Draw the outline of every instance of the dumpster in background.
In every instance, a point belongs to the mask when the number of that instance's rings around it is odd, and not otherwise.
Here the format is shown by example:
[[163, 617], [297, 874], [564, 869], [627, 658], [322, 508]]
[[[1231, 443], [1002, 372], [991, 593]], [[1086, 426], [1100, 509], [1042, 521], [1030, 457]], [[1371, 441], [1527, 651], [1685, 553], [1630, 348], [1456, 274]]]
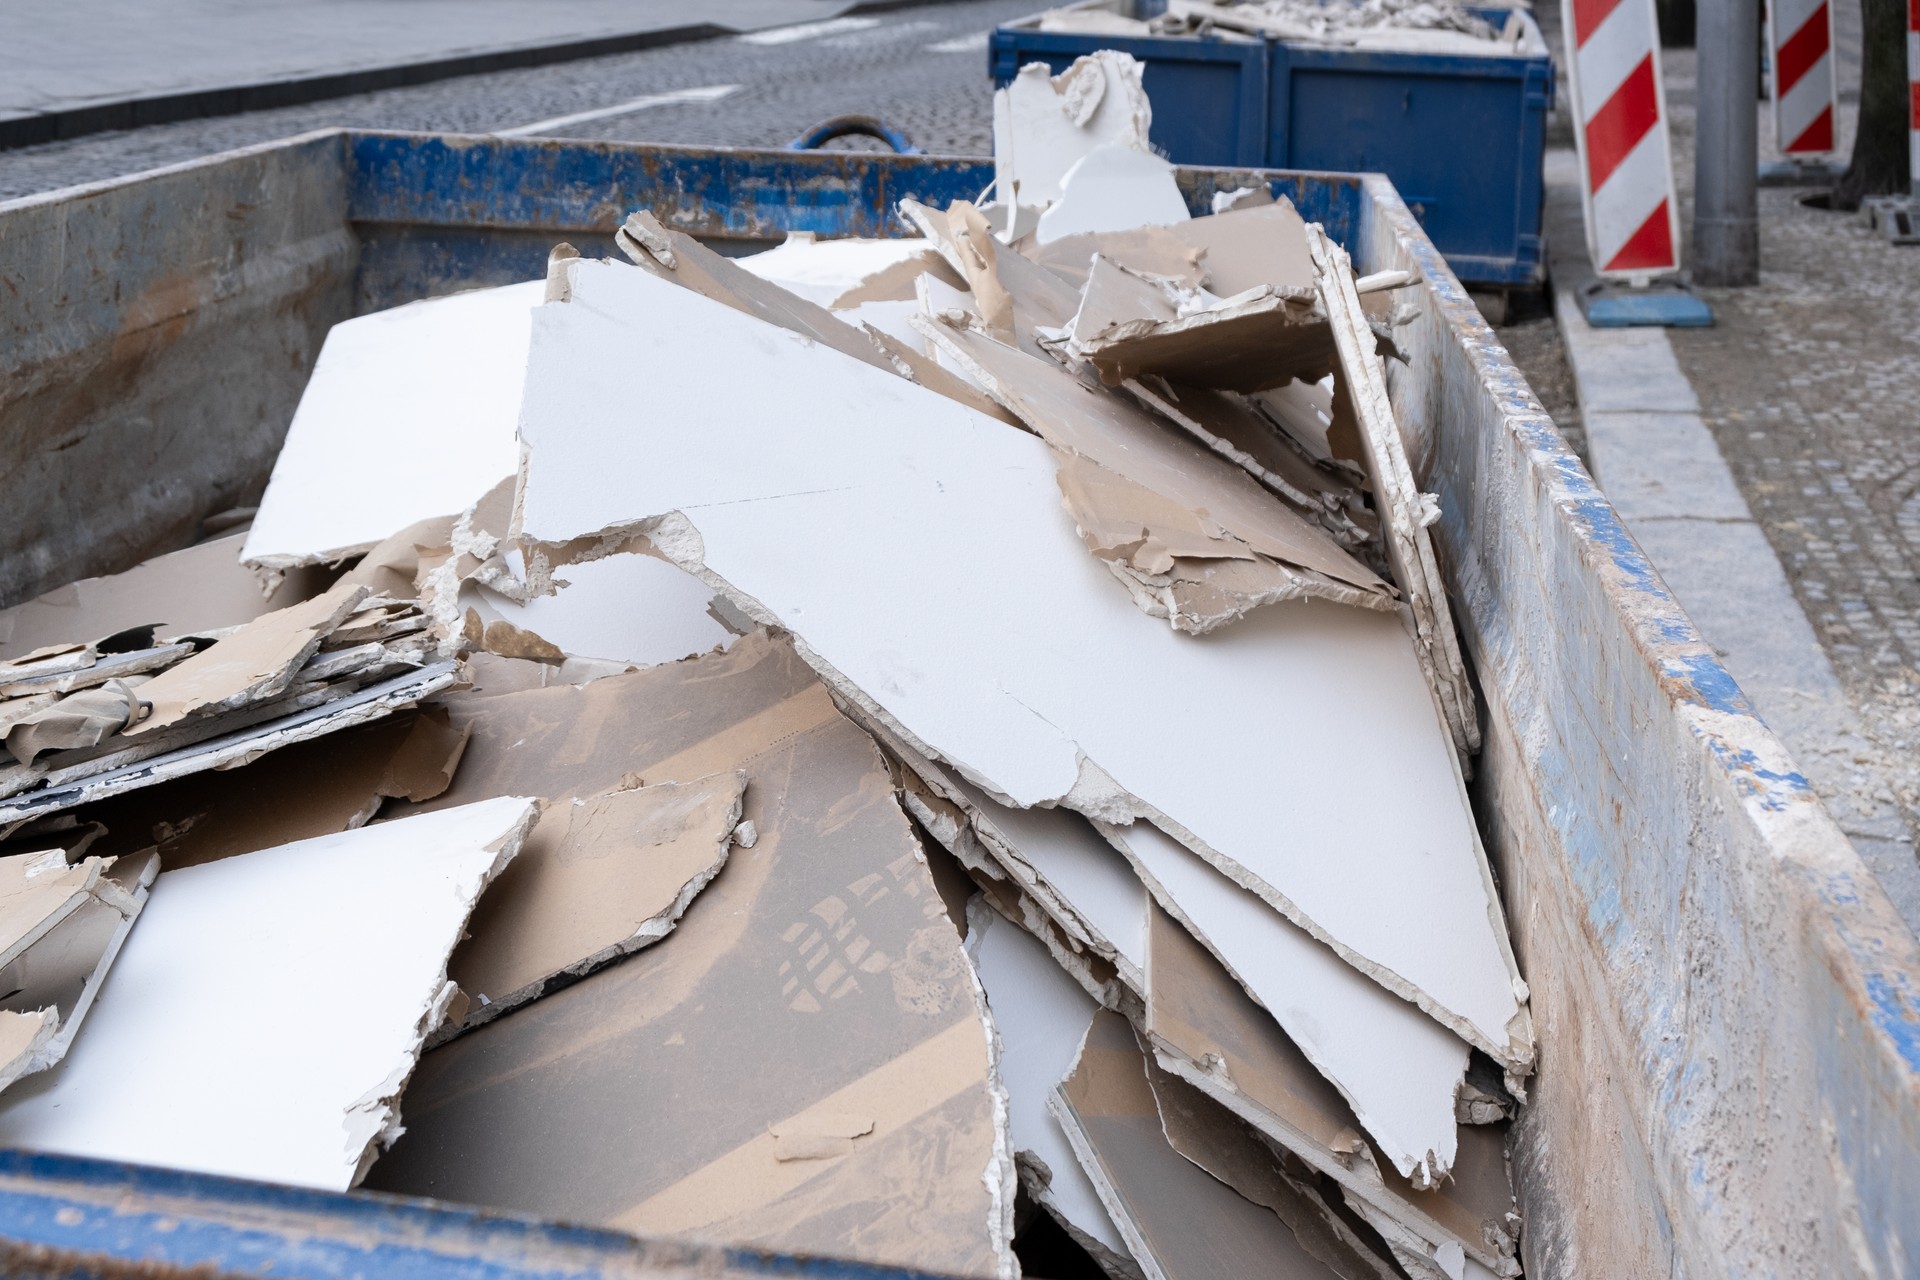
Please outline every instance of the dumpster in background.
[[[1155, 108], [1150, 140], [1177, 164], [1386, 173], [1458, 278], [1471, 284], [1501, 287], [1533, 285], [1542, 278], [1541, 226], [1546, 115], [1553, 101], [1553, 63], [1530, 13], [1519, 8], [1523, 51], [1477, 56], [1392, 49], [1357, 49], [1273, 40], [1041, 31], [1038, 15], [999, 27], [990, 39], [989, 70], [1002, 86], [1025, 64], [1044, 61], [1058, 74], [1081, 56], [1105, 47], [1125, 52], [1145, 64], [1145, 87]], [[1075, 8], [1126, 10], [1125, 0], [1088, 0]], [[1507, 20], [1507, 8], [1475, 11], [1498, 27]]]
[[[1442, 563], [1487, 709], [1474, 793], [1533, 1003], [1540, 1063], [1511, 1140], [1529, 1275], [1902, 1274], [1920, 1249], [1920, 949], [1797, 770], [1642, 556], [1389, 181], [1376, 176], [1185, 168], [1178, 176], [1192, 207], [1254, 182], [1286, 195], [1351, 251], [1358, 271], [1409, 270], [1423, 283], [1400, 294], [1416, 314], [1396, 335], [1410, 361], [1389, 366], [1392, 400], [1419, 477], [1439, 498]], [[327, 328], [347, 316], [449, 290], [538, 278], [556, 239], [602, 254], [629, 208], [651, 207], [665, 223], [740, 249], [802, 230], [828, 236], [905, 234], [891, 210], [903, 195], [940, 206], [988, 185], [989, 162], [870, 154], [720, 151], [640, 145], [329, 131], [107, 183], [0, 204], [0, 494], [11, 517], [0, 532], [0, 604], [181, 543], [201, 518], [259, 494]], [[396, 1276], [878, 1274], [873, 1268], [658, 1243], [362, 1194], [336, 1196], [69, 1160], [0, 1155], [0, 1261], [9, 1275], [232, 1274]]]

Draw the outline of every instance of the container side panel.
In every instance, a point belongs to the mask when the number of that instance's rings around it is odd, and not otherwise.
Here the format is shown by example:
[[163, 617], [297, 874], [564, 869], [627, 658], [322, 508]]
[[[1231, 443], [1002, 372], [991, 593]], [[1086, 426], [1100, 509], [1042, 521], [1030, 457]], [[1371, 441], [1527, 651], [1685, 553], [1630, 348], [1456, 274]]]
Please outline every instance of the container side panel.
[[820, 1280], [938, 1280], [911, 1270], [669, 1240], [646, 1240], [610, 1231], [539, 1222], [506, 1214], [368, 1194], [338, 1194], [66, 1157], [0, 1151], [0, 1271], [16, 1280], [96, 1280], [100, 1277], [300, 1276], [318, 1280], [736, 1280], [765, 1276], [805, 1276]]
[[190, 540], [201, 517], [255, 499], [262, 488], [327, 328], [347, 315], [356, 250], [346, 225], [341, 134], [329, 134], [220, 156], [128, 179], [0, 204], [0, 505], [9, 513], [0, 537], [0, 604], [11, 603], [78, 577], [114, 571]]
[[721, 149], [444, 135], [354, 134], [351, 150], [350, 216], [354, 222], [612, 234], [632, 209], [649, 208], [667, 225], [697, 236], [779, 241], [791, 232], [868, 237], [907, 234], [894, 209], [907, 196], [944, 208], [955, 199], [977, 199], [993, 179], [987, 160], [943, 160], [864, 153]]
[[1440, 495], [1443, 560], [1484, 688], [1489, 721], [1475, 789], [1534, 1003], [1540, 1067], [1513, 1139], [1529, 1275], [1902, 1274], [1920, 1252], [1911, 1208], [1920, 1198], [1920, 950], [1828, 814], [1657, 576], [1387, 183], [1371, 181], [1374, 203], [1359, 232], [1361, 269], [1417, 268], [1436, 286], [1408, 299], [1427, 314], [1399, 331], [1412, 359], [1391, 382], [1426, 486]]

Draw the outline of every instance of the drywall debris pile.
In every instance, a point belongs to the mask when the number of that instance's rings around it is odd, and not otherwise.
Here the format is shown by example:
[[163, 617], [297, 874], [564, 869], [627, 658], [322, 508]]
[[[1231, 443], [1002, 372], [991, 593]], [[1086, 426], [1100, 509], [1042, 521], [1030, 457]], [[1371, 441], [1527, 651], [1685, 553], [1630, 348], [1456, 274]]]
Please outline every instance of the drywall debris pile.
[[1127, 15], [1123, 4], [1082, 4], [1046, 11], [1029, 20], [1037, 30], [1127, 36], [1197, 36], [1228, 41], [1271, 39], [1295, 44], [1405, 50], [1484, 56], [1545, 53], [1537, 35], [1517, 15], [1495, 24], [1482, 15], [1486, 12], [1452, 0], [1168, 0], [1163, 12], [1148, 20]]
[[1104, 52], [1056, 77], [1028, 67], [998, 99], [995, 201], [900, 205], [906, 239], [790, 243], [735, 261], [637, 210], [616, 236], [628, 262], [555, 249], [546, 281], [412, 305], [334, 329], [251, 527], [0, 614], [0, 965], [0, 1142], [341, 1190], [358, 1185], [600, 1225], [962, 1275], [1009, 1276], [1076, 1258], [1115, 1277], [1286, 1276], [1434, 1280], [1516, 1275], [1518, 1225], [1501, 1132], [1533, 1066], [1531, 1018], [1463, 781], [1479, 739], [1474, 697], [1386, 377], [1404, 271], [1356, 278], [1345, 251], [1268, 190], [1223, 192], [1197, 217], [1173, 169], [1151, 152], [1138, 64]]

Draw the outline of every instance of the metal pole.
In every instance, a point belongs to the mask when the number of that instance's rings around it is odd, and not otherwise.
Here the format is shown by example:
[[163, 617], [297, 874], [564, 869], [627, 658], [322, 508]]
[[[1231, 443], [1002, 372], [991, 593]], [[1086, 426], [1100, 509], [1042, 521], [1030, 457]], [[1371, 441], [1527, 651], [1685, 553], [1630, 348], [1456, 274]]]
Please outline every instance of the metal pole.
[[1727, 286], [1752, 285], [1758, 283], [1757, 176], [1759, 0], [1700, 0], [1697, 12], [1697, 111], [1693, 279], [1698, 284]]

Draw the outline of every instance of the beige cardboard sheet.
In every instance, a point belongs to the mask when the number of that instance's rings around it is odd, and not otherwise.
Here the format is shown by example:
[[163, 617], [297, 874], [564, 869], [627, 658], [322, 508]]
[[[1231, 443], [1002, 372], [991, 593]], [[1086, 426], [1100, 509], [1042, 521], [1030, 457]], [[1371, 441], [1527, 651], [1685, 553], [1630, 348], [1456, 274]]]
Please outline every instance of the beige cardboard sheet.
[[560, 800], [547, 808], [518, 856], [481, 901], [450, 963], [450, 976], [473, 1001], [462, 1022], [468, 1030], [542, 994], [551, 982], [592, 972], [669, 934], [696, 894], [722, 871], [740, 817], [745, 776], [725, 771], [686, 784], [668, 782]]
[[271, 697], [287, 689], [294, 675], [325, 639], [368, 595], [367, 587], [341, 582], [318, 597], [260, 617], [140, 686], [140, 699], [153, 705], [150, 715], [122, 732], [127, 737], [149, 734], [197, 716], [212, 714]]
[[1059, 1086], [1051, 1103], [1084, 1167], [1149, 1280], [1233, 1280], [1256, 1275], [1277, 1280], [1332, 1280], [1339, 1275], [1303, 1248], [1291, 1230], [1271, 1209], [1253, 1203], [1182, 1156], [1169, 1144], [1146, 1072], [1145, 1056], [1132, 1028], [1117, 1014], [1103, 1009], [1095, 1016], [1072, 1072]]
[[[871, 739], [848, 722], [788, 645], [756, 632], [725, 652], [575, 685], [460, 700], [453, 715], [474, 732], [455, 785], [436, 806], [524, 788], [556, 802], [630, 780], [686, 782], [737, 767], [749, 775], [745, 812], [759, 834], [696, 899], [671, 938], [427, 1054], [407, 1091], [407, 1134], [375, 1168], [368, 1186], [628, 1229], [983, 1276], [1010, 1272], [1011, 1163], [987, 1087], [987, 1044], [968, 963]], [[817, 1158], [795, 1159], [788, 1136], [843, 1137]]]
[[150, 559], [122, 573], [78, 580], [0, 612], [0, 660], [11, 660], [43, 646], [72, 641], [88, 641], [141, 625], [156, 624], [160, 638], [233, 626], [315, 595], [326, 587], [330, 574], [316, 566], [290, 571], [270, 594], [262, 590], [261, 577], [238, 561], [245, 533], [235, 533]]

